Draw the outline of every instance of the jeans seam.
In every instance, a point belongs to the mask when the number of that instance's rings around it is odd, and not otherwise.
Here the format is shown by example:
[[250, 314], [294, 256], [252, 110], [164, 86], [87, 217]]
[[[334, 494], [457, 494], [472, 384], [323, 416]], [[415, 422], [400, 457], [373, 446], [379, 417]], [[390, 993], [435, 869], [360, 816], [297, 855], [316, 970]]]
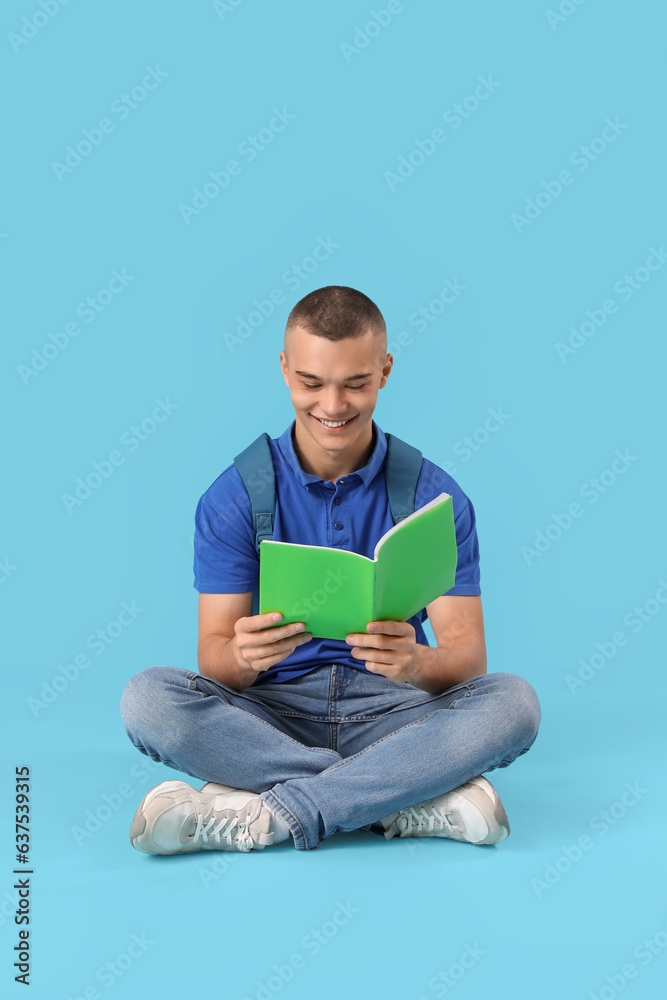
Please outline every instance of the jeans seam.
[[[340, 754], [328, 747], [312, 747], [295, 739], [288, 734], [283, 732], [269, 722], [256, 715], [225, 700], [220, 694], [201, 692], [195, 687], [196, 690], [204, 697], [217, 697], [226, 707], [243, 713], [271, 728], [275, 732], [289, 740], [293, 743], [298, 746], [314, 752], [320, 752], [324, 751], [335, 754], [338, 758]], [[267, 706], [261, 705], [271, 711], [270, 706]], [[319, 721], [327, 721], [326, 718]]]
[[[307, 847], [305, 833], [297, 817], [293, 814], [291, 810], [280, 801], [272, 790], [267, 790], [263, 795], [272, 796], [273, 802], [289, 816], [291, 817], [298, 828], [300, 836], [299, 838], [305, 847]], [[295, 838], [295, 846], [298, 846], [296, 836]]]
[[289, 740], [299, 747], [310, 751], [319, 753], [323, 751], [331, 753], [337, 753], [326, 747], [312, 747], [306, 744], [301, 743], [297, 740], [273, 726], [268, 722], [260, 717], [243, 709], [223, 701], [223, 703], [230, 709], [241, 712], [246, 715], [269, 727], [275, 732]]
[[[334, 722], [363, 721], [369, 721], [378, 719], [390, 714], [396, 709], [393, 709], [386, 712], [369, 715], [337, 716], [329, 716], [315, 715], [296, 712], [283, 711], [267, 705], [279, 716], [293, 718], [302, 718], [310, 721], [324, 723]], [[399, 706], [400, 708], [413, 707], [415, 706]]]
[[161, 757], [160, 755], [154, 756], [150, 754], [143, 748], [134, 743], [133, 744], [136, 749], [150, 759], [155, 763], [161, 763], [168, 767], [172, 768], [183, 773], [191, 773], [185, 771], [177, 764], [166, 758]]
[[155, 756], [151, 754], [141, 745], [139, 745], [132, 740], [130, 740], [133, 746], [140, 752], [146, 756], [154, 762], [159, 763], [163, 762], [161, 757], [159, 755]]
[[[269, 705], [264, 705], [278, 716], [289, 718], [301, 718], [309, 721], [323, 723], [338, 723], [374, 721], [385, 717], [396, 712], [414, 708], [421, 703], [417, 702], [395, 706], [387, 711], [369, 715], [331, 716], [331, 706], [328, 715], [317, 715], [294, 711], [283, 710]], [[467, 689], [461, 692], [460, 696], [447, 708], [452, 708], [464, 697], [471, 697], [477, 686], [471, 681], [453, 687], [463, 687]], [[422, 704], [428, 705], [446, 695], [450, 694], [453, 688], [439, 694], [423, 700]]]
[[352, 761], [376, 746], [406, 729], [423, 722], [437, 711], [440, 711], [436, 709], [419, 719], [407, 724], [366, 746], [356, 754], [345, 758], [338, 764], [333, 765], [327, 771], [331, 771]]
[[[450, 703], [447, 707], [448, 710], [454, 709], [462, 699], [471, 697], [476, 689], [476, 685], [470, 683], [466, 683], [460, 686], [465, 688], [454, 701]], [[445, 694], [448, 692], [442, 692]]]
[[[303, 718], [310, 721], [325, 722], [373, 721], [397, 712], [413, 708], [420, 704], [428, 705], [449, 694], [458, 687], [465, 687], [466, 689], [460, 697], [470, 697], [478, 687], [471, 681], [456, 685], [437, 695], [433, 695], [422, 702], [417, 702], [398, 705], [386, 711], [368, 715], [359, 715], [332, 717], [330, 713], [326, 716], [321, 715], [307, 714], [302, 712], [285, 710], [271, 707], [272, 711], [279, 715], [294, 718]], [[456, 699], [455, 704], [460, 699]]]
[[520, 757], [529, 751], [531, 747], [527, 747], [520, 750], [510, 759], [503, 758], [503, 759], [498, 766], [508, 766]]

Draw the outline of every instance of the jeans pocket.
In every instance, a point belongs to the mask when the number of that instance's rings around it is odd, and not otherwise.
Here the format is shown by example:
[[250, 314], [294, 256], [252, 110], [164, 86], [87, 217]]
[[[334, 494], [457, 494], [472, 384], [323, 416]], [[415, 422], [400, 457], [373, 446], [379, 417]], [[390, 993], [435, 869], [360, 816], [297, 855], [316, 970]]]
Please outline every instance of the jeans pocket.
[[209, 697], [213, 695], [224, 698], [229, 689], [225, 685], [197, 673], [190, 672], [188, 675], [189, 688], [196, 691], [203, 697]]
[[474, 690], [476, 690], [476, 685], [471, 681], [465, 681], [443, 693], [442, 697], [453, 696], [451, 701], [448, 701], [446, 708], [454, 708], [462, 699], [472, 697]]

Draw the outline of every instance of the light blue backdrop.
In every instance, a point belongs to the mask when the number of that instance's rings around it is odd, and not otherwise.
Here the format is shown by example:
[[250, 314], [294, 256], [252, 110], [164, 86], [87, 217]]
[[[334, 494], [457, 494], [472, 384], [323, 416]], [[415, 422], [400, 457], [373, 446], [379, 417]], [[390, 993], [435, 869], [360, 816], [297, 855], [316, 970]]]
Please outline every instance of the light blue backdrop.
[[[657, 997], [666, 969], [664, 756], [666, 559], [664, 540], [664, 321], [667, 227], [664, 192], [664, 12], [658, 3], [527, 0], [518, 3], [358, 2], [99, 3], [11, 0], [2, 7], [4, 177], [0, 229], [3, 280], [3, 503], [0, 599], [4, 618], [2, 978], [16, 995], [13, 792], [15, 766], [32, 768], [31, 995], [36, 998], [218, 994], [232, 998], [465, 997]], [[280, 435], [294, 413], [278, 365], [290, 306], [314, 287], [335, 283], [356, 286], [377, 302], [386, 317], [395, 364], [374, 418], [451, 472], [476, 505], [490, 671], [515, 671], [535, 685], [543, 706], [543, 728], [531, 753], [493, 777], [513, 825], [509, 842], [488, 850], [441, 840], [384, 842], [371, 834], [338, 835], [316, 851], [148, 859], [132, 850], [127, 836], [132, 815], [147, 788], [178, 774], [137, 754], [123, 728], [117, 704], [129, 676], [152, 663], [196, 669], [196, 594], [192, 585], [193, 514], [198, 498], [240, 449], [262, 431]]]

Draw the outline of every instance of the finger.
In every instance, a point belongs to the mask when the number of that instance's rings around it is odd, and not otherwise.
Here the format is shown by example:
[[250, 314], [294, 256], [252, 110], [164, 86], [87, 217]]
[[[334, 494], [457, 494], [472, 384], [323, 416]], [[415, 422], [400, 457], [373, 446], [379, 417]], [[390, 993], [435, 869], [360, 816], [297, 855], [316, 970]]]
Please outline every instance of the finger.
[[[289, 645], [285, 646], [281, 642], [264, 647], [256, 647], [252, 659], [254, 663], [260, 663], [276, 661], [281, 661], [291, 652], [294, 647]], [[301, 640], [294, 645], [301, 645]]]
[[290, 624], [272, 629], [266, 629], [260, 630], [260, 634], [254, 633], [254, 637], [261, 643], [272, 642], [287, 638], [294, 638], [305, 635], [312, 636], [312, 633], [306, 633], [304, 630], [305, 627], [303, 623], [290, 623]]
[[248, 631], [254, 631], [273, 625], [282, 620], [282, 613], [278, 612], [265, 613], [265, 614], [250, 616], [246, 619]]
[[308, 633], [293, 637], [287, 638], [268, 644], [263, 644], [255, 645], [245, 650], [246, 655], [251, 654], [254, 662], [269, 660], [273, 658], [282, 659], [296, 648], [311, 640], [312, 635]]
[[379, 673], [392, 678], [399, 675], [399, 671], [395, 664], [383, 663], [381, 662], [369, 661], [364, 663], [364, 669], [372, 673]]
[[352, 644], [368, 648], [382, 649], [383, 648], [391, 648], [395, 642], [394, 637], [390, 638], [386, 636], [378, 635], [351, 634], [345, 639]]
[[305, 628], [305, 623], [301, 622], [292, 622], [281, 625], [275, 625], [276, 613], [271, 613], [267, 615], [261, 615], [252, 617], [247, 620], [249, 624], [243, 630], [251, 632], [261, 631], [270, 634], [271, 638], [269, 641], [287, 636], [304, 632]]
[[391, 665], [392, 662], [382, 659], [382, 651], [378, 649], [375, 650], [367, 649], [360, 647], [353, 647], [351, 654], [354, 658], [369, 662], [387, 665]]
[[260, 642], [254, 644], [254, 649], [262, 649], [262, 655], [272, 655], [269, 651], [280, 652], [297, 647], [312, 639], [312, 633], [299, 633], [299, 634], [284, 637], [273, 641]]
[[406, 622], [388, 621], [372, 622], [368, 623], [366, 633], [351, 633], [347, 635], [345, 641], [348, 642], [363, 643], [367, 645], [373, 644], [367, 641], [375, 635], [407, 635], [412, 627]]
[[[283, 615], [279, 612], [266, 613], [266, 614], [250, 616], [246, 618], [245, 623], [244, 630], [249, 631], [258, 631], [270, 627], [274, 627], [283, 620]], [[283, 626], [286, 630], [289, 626], [296, 627], [296, 624], [300, 624], [305, 627], [303, 622], [299, 623], [283, 623]]]
[[346, 636], [345, 641], [351, 644], [364, 645], [368, 646], [377, 645], [382, 642], [381, 634], [351, 633]]
[[392, 635], [398, 635], [407, 634], [411, 627], [408, 622], [402, 621], [385, 620], [381, 621], [375, 621], [367, 623], [367, 628], [368, 632], [373, 633]]

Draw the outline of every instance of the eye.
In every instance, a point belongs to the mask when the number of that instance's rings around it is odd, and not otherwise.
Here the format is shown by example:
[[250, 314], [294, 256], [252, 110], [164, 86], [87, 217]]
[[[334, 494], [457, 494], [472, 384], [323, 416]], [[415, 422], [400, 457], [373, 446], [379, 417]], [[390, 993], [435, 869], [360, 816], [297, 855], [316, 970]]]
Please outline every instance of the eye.
[[[347, 388], [354, 391], [358, 390], [365, 389], [367, 385], [367, 382], [362, 385], [348, 386]], [[304, 387], [310, 389], [318, 389], [322, 387], [319, 385], [309, 384], [303, 383]]]

